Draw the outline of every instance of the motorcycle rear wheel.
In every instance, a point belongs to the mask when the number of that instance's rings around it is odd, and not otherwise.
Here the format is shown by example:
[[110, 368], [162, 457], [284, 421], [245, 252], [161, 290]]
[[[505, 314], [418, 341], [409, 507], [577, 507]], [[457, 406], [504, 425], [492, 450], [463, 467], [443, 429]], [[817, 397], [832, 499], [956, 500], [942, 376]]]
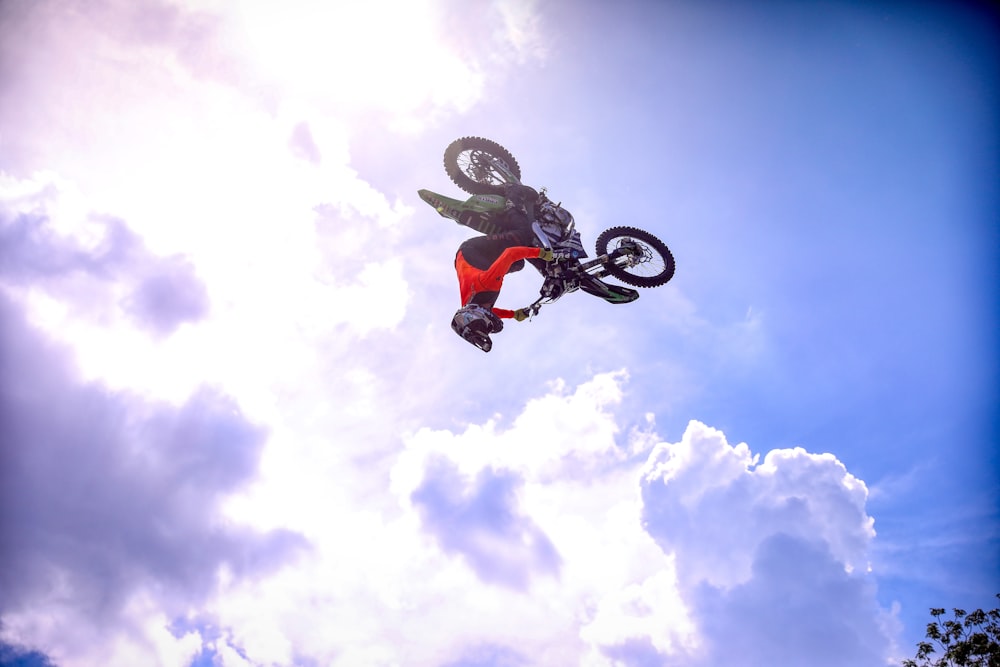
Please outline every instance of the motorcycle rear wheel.
[[500, 164], [520, 179], [520, 168], [515, 158], [506, 148], [491, 140], [479, 137], [465, 137], [453, 141], [447, 148], [444, 154], [444, 166], [447, 174], [458, 187], [471, 194], [504, 194], [504, 185], [507, 181], [496, 165]]
[[[620, 226], [607, 229], [599, 235], [596, 244], [597, 256], [612, 255], [612, 259], [605, 266], [609, 274], [629, 285], [646, 288], [660, 286], [667, 283], [674, 276], [675, 264], [673, 256], [666, 244], [650, 233], [634, 227]], [[635, 256], [639, 261], [631, 266], [621, 266], [614, 261], [614, 256], [620, 256], [626, 253]]]

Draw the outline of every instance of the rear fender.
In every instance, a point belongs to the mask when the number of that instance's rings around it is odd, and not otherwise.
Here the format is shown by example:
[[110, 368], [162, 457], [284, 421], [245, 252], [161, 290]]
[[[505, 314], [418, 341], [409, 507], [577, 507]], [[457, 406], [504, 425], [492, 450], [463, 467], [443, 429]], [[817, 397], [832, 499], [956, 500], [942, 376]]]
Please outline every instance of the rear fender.
[[493, 215], [503, 211], [506, 207], [507, 200], [502, 196], [490, 194], [484, 194], [474, 195], [464, 201], [457, 200], [422, 188], [418, 193], [421, 199], [430, 205], [442, 216], [482, 233], [487, 234], [493, 233], [500, 230], [489, 220]]

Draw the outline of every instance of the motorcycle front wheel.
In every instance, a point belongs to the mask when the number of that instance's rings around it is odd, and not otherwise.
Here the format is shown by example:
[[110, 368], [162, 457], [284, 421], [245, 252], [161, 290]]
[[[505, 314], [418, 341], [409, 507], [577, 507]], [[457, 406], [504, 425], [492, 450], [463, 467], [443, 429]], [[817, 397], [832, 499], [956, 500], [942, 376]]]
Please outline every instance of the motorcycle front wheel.
[[667, 283], [674, 276], [675, 264], [673, 256], [666, 244], [650, 233], [634, 227], [620, 226], [607, 229], [599, 235], [596, 244], [597, 256], [609, 255], [609, 260], [605, 267], [609, 274], [629, 285], [640, 287], [656, 287]]
[[447, 174], [458, 187], [471, 194], [504, 194], [504, 184], [510, 180], [505, 172], [513, 175], [519, 183], [520, 169], [516, 160], [508, 150], [494, 141], [479, 137], [465, 137], [456, 140], [449, 145], [444, 154], [444, 166]]

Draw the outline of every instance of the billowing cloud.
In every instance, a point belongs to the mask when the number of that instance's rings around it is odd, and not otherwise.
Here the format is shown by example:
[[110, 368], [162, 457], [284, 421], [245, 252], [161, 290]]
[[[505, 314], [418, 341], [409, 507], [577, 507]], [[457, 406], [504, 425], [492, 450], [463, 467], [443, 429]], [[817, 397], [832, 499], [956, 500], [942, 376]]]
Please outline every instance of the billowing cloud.
[[752, 555], [751, 576], [743, 583], [726, 590], [703, 584], [690, 597], [703, 638], [704, 651], [697, 661], [683, 660], [676, 664], [732, 665], [737, 666], [806, 664], [827, 667], [850, 665], [884, 665], [887, 661], [891, 640], [888, 614], [881, 610], [875, 597], [875, 584], [872, 577], [849, 573], [824, 541], [776, 533], [763, 539]]
[[[625, 439], [607, 409], [622, 399], [620, 373], [599, 376], [567, 395], [558, 384], [549, 395], [531, 401], [506, 431], [492, 421], [484, 427], [472, 426], [461, 436], [423, 431], [413, 438], [394, 471], [394, 488], [412, 501], [420, 499], [413, 491], [447, 476], [453, 496], [439, 511], [459, 509], [450, 516], [456, 534], [488, 482], [495, 483], [496, 470], [519, 471], [518, 521], [541, 528], [560, 558], [558, 578], [562, 594], [586, 606], [577, 626], [587, 664], [689, 665], [714, 664], [777, 664], [882, 665], [892, 649], [895, 633], [893, 616], [877, 604], [875, 579], [868, 566], [875, 520], [866, 511], [867, 488], [831, 454], [812, 454], [801, 448], [773, 450], [761, 459], [746, 444], [730, 445], [721, 432], [692, 421], [679, 443], [663, 443], [649, 427], [629, 431]], [[592, 576], [636, 559], [644, 565], [625, 577], [612, 576], [613, 585], [574, 590], [577, 567]], [[600, 546], [569, 528], [574, 525], [605, 533], [611, 542]], [[443, 526], [426, 519], [426, 508], [418, 507], [426, 529], [441, 543]], [[496, 526], [512, 521], [510, 506], [502, 506]], [[822, 658], [812, 654], [818, 644], [827, 648]], [[460, 551], [459, 545], [442, 543], [442, 548]], [[588, 483], [580, 482], [579, 471], [586, 471]], [[584, 511], [580, 498], [592, 495]]]
[[[142, 628], [148, 638], [166, 631], [159, 649], [248, 664], [394, 662], [533, 665], [882, 664], [891, 640], [890, 618], [875, 601], [875, 582], [865, 565], [873, 534], [863, 485], [832, 456], [776, 449], [759, 461], [746, 445], [730, 446], [721, 433], [693, 421], [679, 443], [665, 443], [655, 435], [653, 421], [625, 429], [615, 415], [625, 374], [602, 374], [571, 390], [558, 382], [511, 419], [502, 417], [457, 431], [422, 429], [405, 438], [389, 473], [395, 508], [376, 502], [350, 480], [372, 476], [371, 462], [343, 457], [315, 471], [330, 445], [302, 441], [291, 460], [273, 449], [268, 470], [287, 468], [292, 486], [270, 487], [259, 477], [244, 509], [225, 513], [261, 522], [254, 533], [211, 519], [223, 495], [251, 479], [261, 436], [219, 395], [200, 394], [179, 409], [148, 406], [138, 426], [157, 424], [155, 442], [165, 447], [155, 467], [140, 469], [150, 497], [122, 482], [161, 522], [138, 531], [121, 548], [132, 548], [124, 570], [111, 579], [122, 590], [148, 589], [153, 581], [172, 591], [170, 599], [190, 599], [194, 582], [208, 587], [202, 606]], [[96, 452], [112, 481], [129, 476], [135, 455], [114, 448], [144, 441], [115, 436], [105, 448], [118, 454], [113, 461]], [[265, 526], [295, 525], [311, 542], [293, 565], [268, 574], [262, 568], [285, 561], [295, 542], [288, 532], [265, 533]], [[157, 559], [170, 558], [173, 534], [205, 547], [202, 555], [174, 554], [169, 568]], [[131, 508], [116, 508], [109, 525], [136, 526]], [[77, 530], [42, 524], [58, 540], [84, 540]], [[34, 634], [30, 646], [65, 646], [65, 641]], [[99, 504], [84, 516], [88, 526], [112, 511]], [[160, 499], [161, 478], [173, 480], [179, 493]], [[290, 493], [303, 496], [294, 511], [280, 512]], [[47, 557], [62, 568], [76, 557]], [[112, 431], [98, 412], [97, 433]], [[195, 450], [181, 446], [182, 434], [189, 434]], [[75, 594], [90, 605], [89, 586]], [[222, 572], [215, 589], [207, 572]], [[827, 648], [819, 663], [814, 651], [817, 644]], [[184, 513], [191, 505], [202, 509], [193, 517]]]
[[762, 664], [883, 665], [891, 639], [889, 615], [880, 608], [869, 563], [874, 521], [866, 512], [867, 487], [830, 454], [811, 454], [801, 448], [773, 450], [760, 462], [745, 443], [730, 445], [721, 432], [692, 421], [680, 442], [656, 446], [642, 474], [643, 524], [665, 551], [675, 554], [679, 584], [699, 626], [702, 650], [677, 664], [757, 665]]
[[[0, 162], [30, 160], [40, 147], [37, 135], [49, 134], [45, 143], [60, 141], [96, 148], [95, 142], [131, 136], [143, 119], [156, 113], [150, 102], [158, 99], [176, 109], [179, 95], [191, 84], [231, 88], [256, 106], [270, 110], [289, 104], [301, 104], [358, 124], [374, 116], [394, 130], [413, 133], [478, 103], [487, 92], [485, 81], [505, 77], [512, 63], [543, 59], [541, 31], [533, 1], [496, 0], [474, 8], [459, 3], [431, 0], [402, 3], [391, 0], [325, 5], [297, 0], [278, 7], [261, 1], [241, 4], [165, 1], [138, 4], [116, 1], [47, 0], [34, 3], [5, 3], [0, 10], [0, 75], [0, 123], [29, 130], [24, 136], [3, 136], [8, 153]], [[173, 136], [185, 123], [176, 119], [158, 130]], [[90, 137], [78, 136], [82, 124]]]
[[694, 583], [704, 580], [714, 585], [729, 586], [745, 580], [750, 570], [752, 555], [762, 540], [777, 533], [823, 540], [848, 570], [863, 573], [868, 569], [867, 551], [874, 536], [874, 520], [865, 513], [866, 485], [851, 474], [832, 454], [811, 454], [801, 448], [773, 450], [760, 463], [744, 442], [731, 447], [721, 433], [696, 422], [691, 424], [680, 443], [659, 446], [650, 456], [644, 476], [644, 519], [651, 533], [668, 549], [677, 541], [697, 550], [677, 564], [687, 581]]
[[295, 155], [301, 159], [317, 164], [321, 162], [322, 158], [321, 153], [306, 122], [299, 122], [293, 129], [289, 141], [289, 145]]
[[50, 195], [44, 190], [38, 194], [32, 212], [20, 212], [8, 206], [8, 201], [0, 198], [0, 277], [7, 285], [42, 289], [50, 295], [78, 309], [83, 306], [82, 316], [105, 318], [115, 303], [141, 327], [159, 335], [171, 334], [181, 323], [199, 321], [209, 312], [207, 289], [194, 272], [192, 264], [181, 256], [159, 257], [147, 250], [140, 238], [122, 220], [101, 216], [90, 216], [85, 226], [86, 241], [75, 235], [57, 234], [45, 210], [45, 198]]
[[39, 645], [52, 645], [61, 630], [38, 622], [57, 608], [62, 621], [80, 629], [65, 636], [71, 642], [91, 633], [106, 639], [122, 626], [129, 626], [136, 598], [153, 598], [160, 610], [182, 610], [210, 596], [222, 568], [237, 578], [278, 566], [304, 543], [287, 530], [263, 533], [226, 522], [219, 511], [222, 499], [253, 477], [267, 433], [245, 419], [230, 399], [206, 388], [179, 407], [147, 401], [76, 380], [69, 355], [26, 324], [19, 308], [5, 297], [0, 300], [0, 403], [3, 413], [0, 452], [0, 609], [7, 635]]
[[519, 513], [516, 503], [516, 492], [521, 480], [512, 472], [483, 469], [471, 483], [462, 479], [455, 466], [445, 460], [438, 459], [431, 462], [423, 481], [411, 497], [425, 524], [444, 550], [462, 555], [482, 580], [524, 589], [532, 573], [558, 575], [559, 558], [550, 540], [529, 518]]
[[160, 335], [168, 334], [185, 322], [197, 321], [207, 314], [208, 304], [206, 289], [193, 273], [191, 263], [175, 257], [164, 261], [145, 276], [125, 302], [126, 309], [140, 325]]

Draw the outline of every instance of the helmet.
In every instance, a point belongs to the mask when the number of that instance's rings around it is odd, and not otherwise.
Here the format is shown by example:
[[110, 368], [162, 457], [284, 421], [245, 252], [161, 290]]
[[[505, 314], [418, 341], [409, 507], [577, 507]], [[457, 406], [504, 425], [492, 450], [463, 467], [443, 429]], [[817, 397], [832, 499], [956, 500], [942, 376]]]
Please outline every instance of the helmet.
[[503, 327], [502, 320], [489, 309], [477, 304], [470, 304], [459, 309], [454, 315], [451, 326], [457, 334], [474, 345], [488, 352], [492, 344], [489, 334], [500, 332]]
[[563, 233], [568, 234], [572, 232], [575, 226], [575, 222], [573, 216], [565, 209], [559, 205], [547, 201], [541, 206], [539, 219], [544, 223], [556, 225], [560, 228]]
[[478, 304], [472, 303], [457, 310], [452, 321], [452, 328], [460, 335], [464, 336], [469, 329], [485, 335], [501, 332], [504, 323], [492, 311]]

